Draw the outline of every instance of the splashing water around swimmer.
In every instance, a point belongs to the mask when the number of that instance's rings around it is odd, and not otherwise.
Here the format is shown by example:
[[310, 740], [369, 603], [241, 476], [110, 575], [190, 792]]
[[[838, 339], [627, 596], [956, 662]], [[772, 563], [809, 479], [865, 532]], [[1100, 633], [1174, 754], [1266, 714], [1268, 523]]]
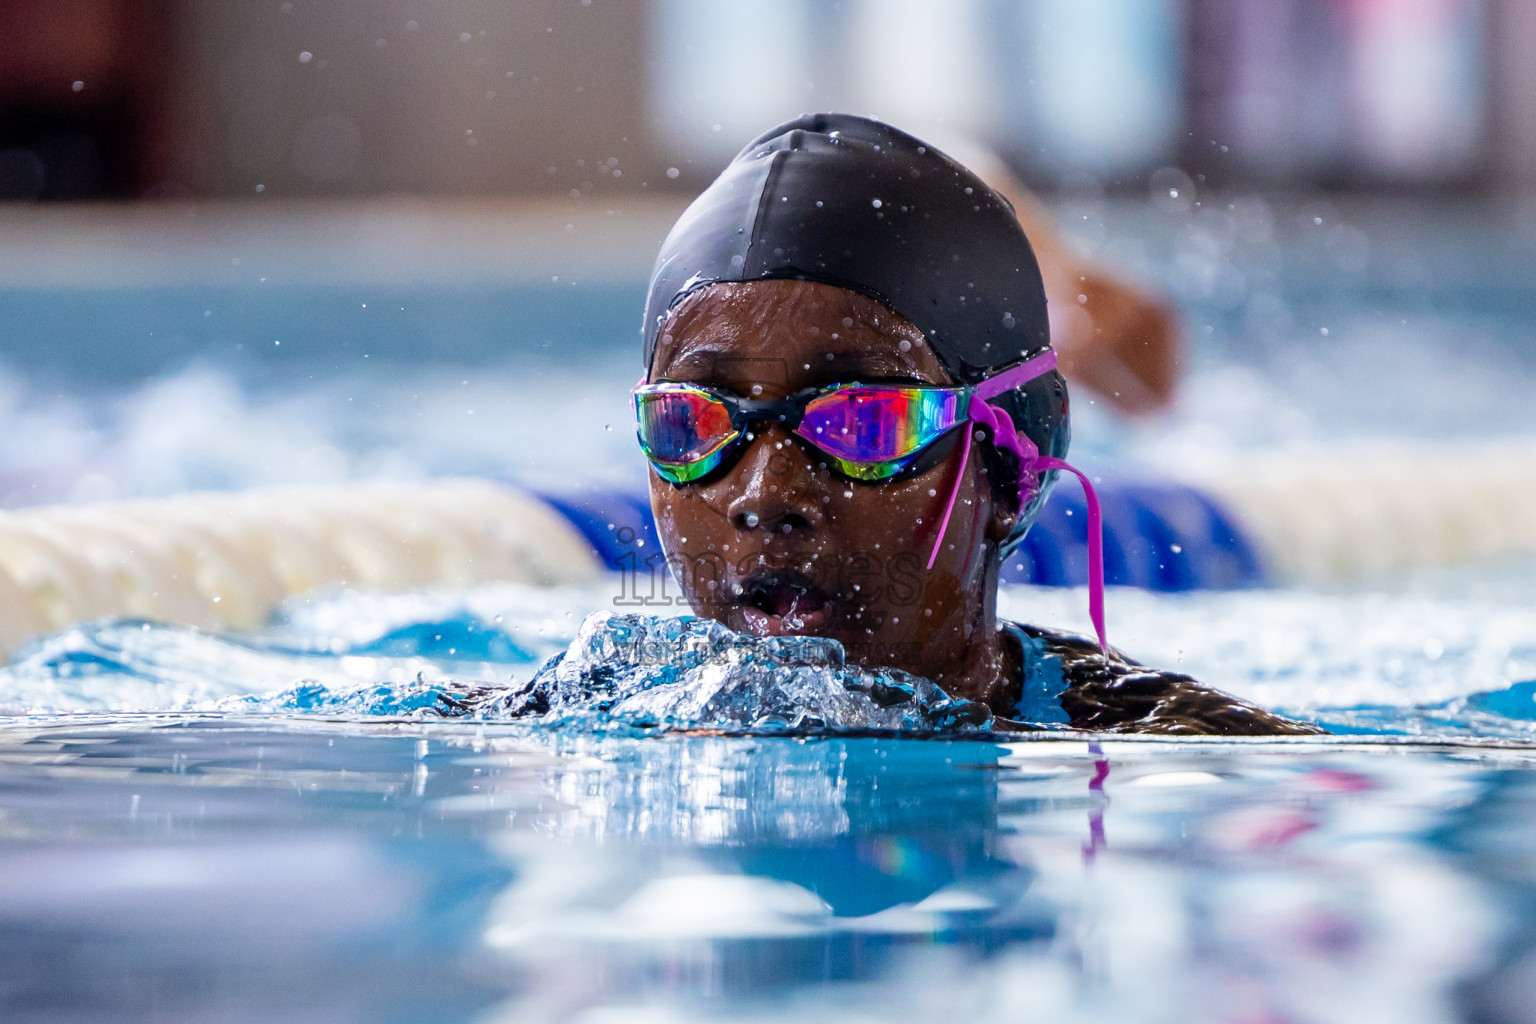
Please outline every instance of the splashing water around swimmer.
[[[299, 635], [225, 638], [135, 621], [107, 621], [83, 625], [38, 644], [4, 672], [8, 693], [26, 693], [34, 711], [96, 705], [113, 692], [136, 708], [179, 708], [237, 714], [309, 714], [425, 720], [458, 718], [586, 729], [701, 730], [759, 734], [899, 732], [920, 735], [950, 735], [991, 728], [993, 715], [981, 704], [953, 698], [931, 681], [897, 670], [850, 665], [839, 642], [815, 637], [761, 638], [738, 634], [710, 620], [596, 612], [586, 617], [570, 643], [532, 672], [537, 650], [550, 648], [521, 634], [532, 619], [507, 619], [506, 631], [465, 612], [393, 628], [381, 638], [311, 650]], [[523, 665], [506, 685], [488, 681], [508, 665]]]

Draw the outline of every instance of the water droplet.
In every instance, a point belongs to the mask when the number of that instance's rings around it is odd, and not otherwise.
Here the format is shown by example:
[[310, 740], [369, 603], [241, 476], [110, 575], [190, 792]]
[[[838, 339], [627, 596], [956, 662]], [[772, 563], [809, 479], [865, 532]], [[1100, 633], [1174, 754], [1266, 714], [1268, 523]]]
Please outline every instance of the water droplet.
[[670, 167], [665, 171], [667, 179], [677, 179], [680, 174], [680, 170], [675, 167]]
[[750, 390], [753, 396], [760, 396], [763, 390], [761, 384], [753, 384]]
[[872, 206], [877, 209], [881, 208], [883, 204], [880, 199], [877, 198], [872, 200]]

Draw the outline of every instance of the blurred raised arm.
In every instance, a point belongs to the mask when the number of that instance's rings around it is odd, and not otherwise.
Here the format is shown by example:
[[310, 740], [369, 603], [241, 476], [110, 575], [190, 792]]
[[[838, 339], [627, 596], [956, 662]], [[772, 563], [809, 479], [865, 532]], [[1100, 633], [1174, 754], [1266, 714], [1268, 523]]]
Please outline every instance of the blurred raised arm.
[[1072, 383], [1084, 385], [1129, 414], [1142, 414], [1160, 411], [1171, 402], [1182, 372], [1183, 342], [1179, 321], [1169, 302], [1120, 278], [1115, 273], [1080, 256], [1062, 234], [1050, 212], [1008, 170], [1001, 160], [989, 153], [966, 152], [966, 163], [1012, 203], [1040, 262], [1050, 310], [1053, 342], [1059, 353], [1062, 370]]

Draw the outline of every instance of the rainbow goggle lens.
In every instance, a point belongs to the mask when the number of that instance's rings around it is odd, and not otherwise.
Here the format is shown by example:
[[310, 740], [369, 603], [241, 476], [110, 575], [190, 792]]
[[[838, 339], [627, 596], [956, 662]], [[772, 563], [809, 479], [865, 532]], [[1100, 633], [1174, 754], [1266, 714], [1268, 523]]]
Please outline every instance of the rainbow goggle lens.
[[750, 423], [778, 421], [824, 456], [829, 467], [850, 478], [863, 481], [889, 480], [911, 467], [932, 444], [968, 419], [971, 389], [902, 385], [848, 383], [802, 391], [780, 400], [747, 399], [689, 383], [640, 384], [632, 393], [642, 450], [662, 478], [679, 485], [701, 480], [738, 454]]

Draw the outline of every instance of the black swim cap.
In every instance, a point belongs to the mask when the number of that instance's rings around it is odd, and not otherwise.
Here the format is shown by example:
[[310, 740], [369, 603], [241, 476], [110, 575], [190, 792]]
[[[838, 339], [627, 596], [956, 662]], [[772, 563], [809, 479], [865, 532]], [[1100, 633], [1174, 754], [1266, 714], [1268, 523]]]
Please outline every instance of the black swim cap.
[[[879, 121], [847, 114], [811, 114], [781, 125], [748, 144], [683, 214], [665, 240], [652, 273], [643, 328], [645, 364], [651, 365], [662, 322], [684, 296], [711, 283], [782, 279], [805, 280], [838, 286], [873, 298], [917, 326], [954, 379], [968, 385], [1050, 347], [1044, 287], [1034, 253], [1008, 201], [962, 165], [927, 144]], [[1064, 457], [1069, 439], [1065, 382], [1053, 371], [995, 400], [1044, 454]], [[1051, 472], [1004, 550], [1012, 550], [1044, 499]]]

